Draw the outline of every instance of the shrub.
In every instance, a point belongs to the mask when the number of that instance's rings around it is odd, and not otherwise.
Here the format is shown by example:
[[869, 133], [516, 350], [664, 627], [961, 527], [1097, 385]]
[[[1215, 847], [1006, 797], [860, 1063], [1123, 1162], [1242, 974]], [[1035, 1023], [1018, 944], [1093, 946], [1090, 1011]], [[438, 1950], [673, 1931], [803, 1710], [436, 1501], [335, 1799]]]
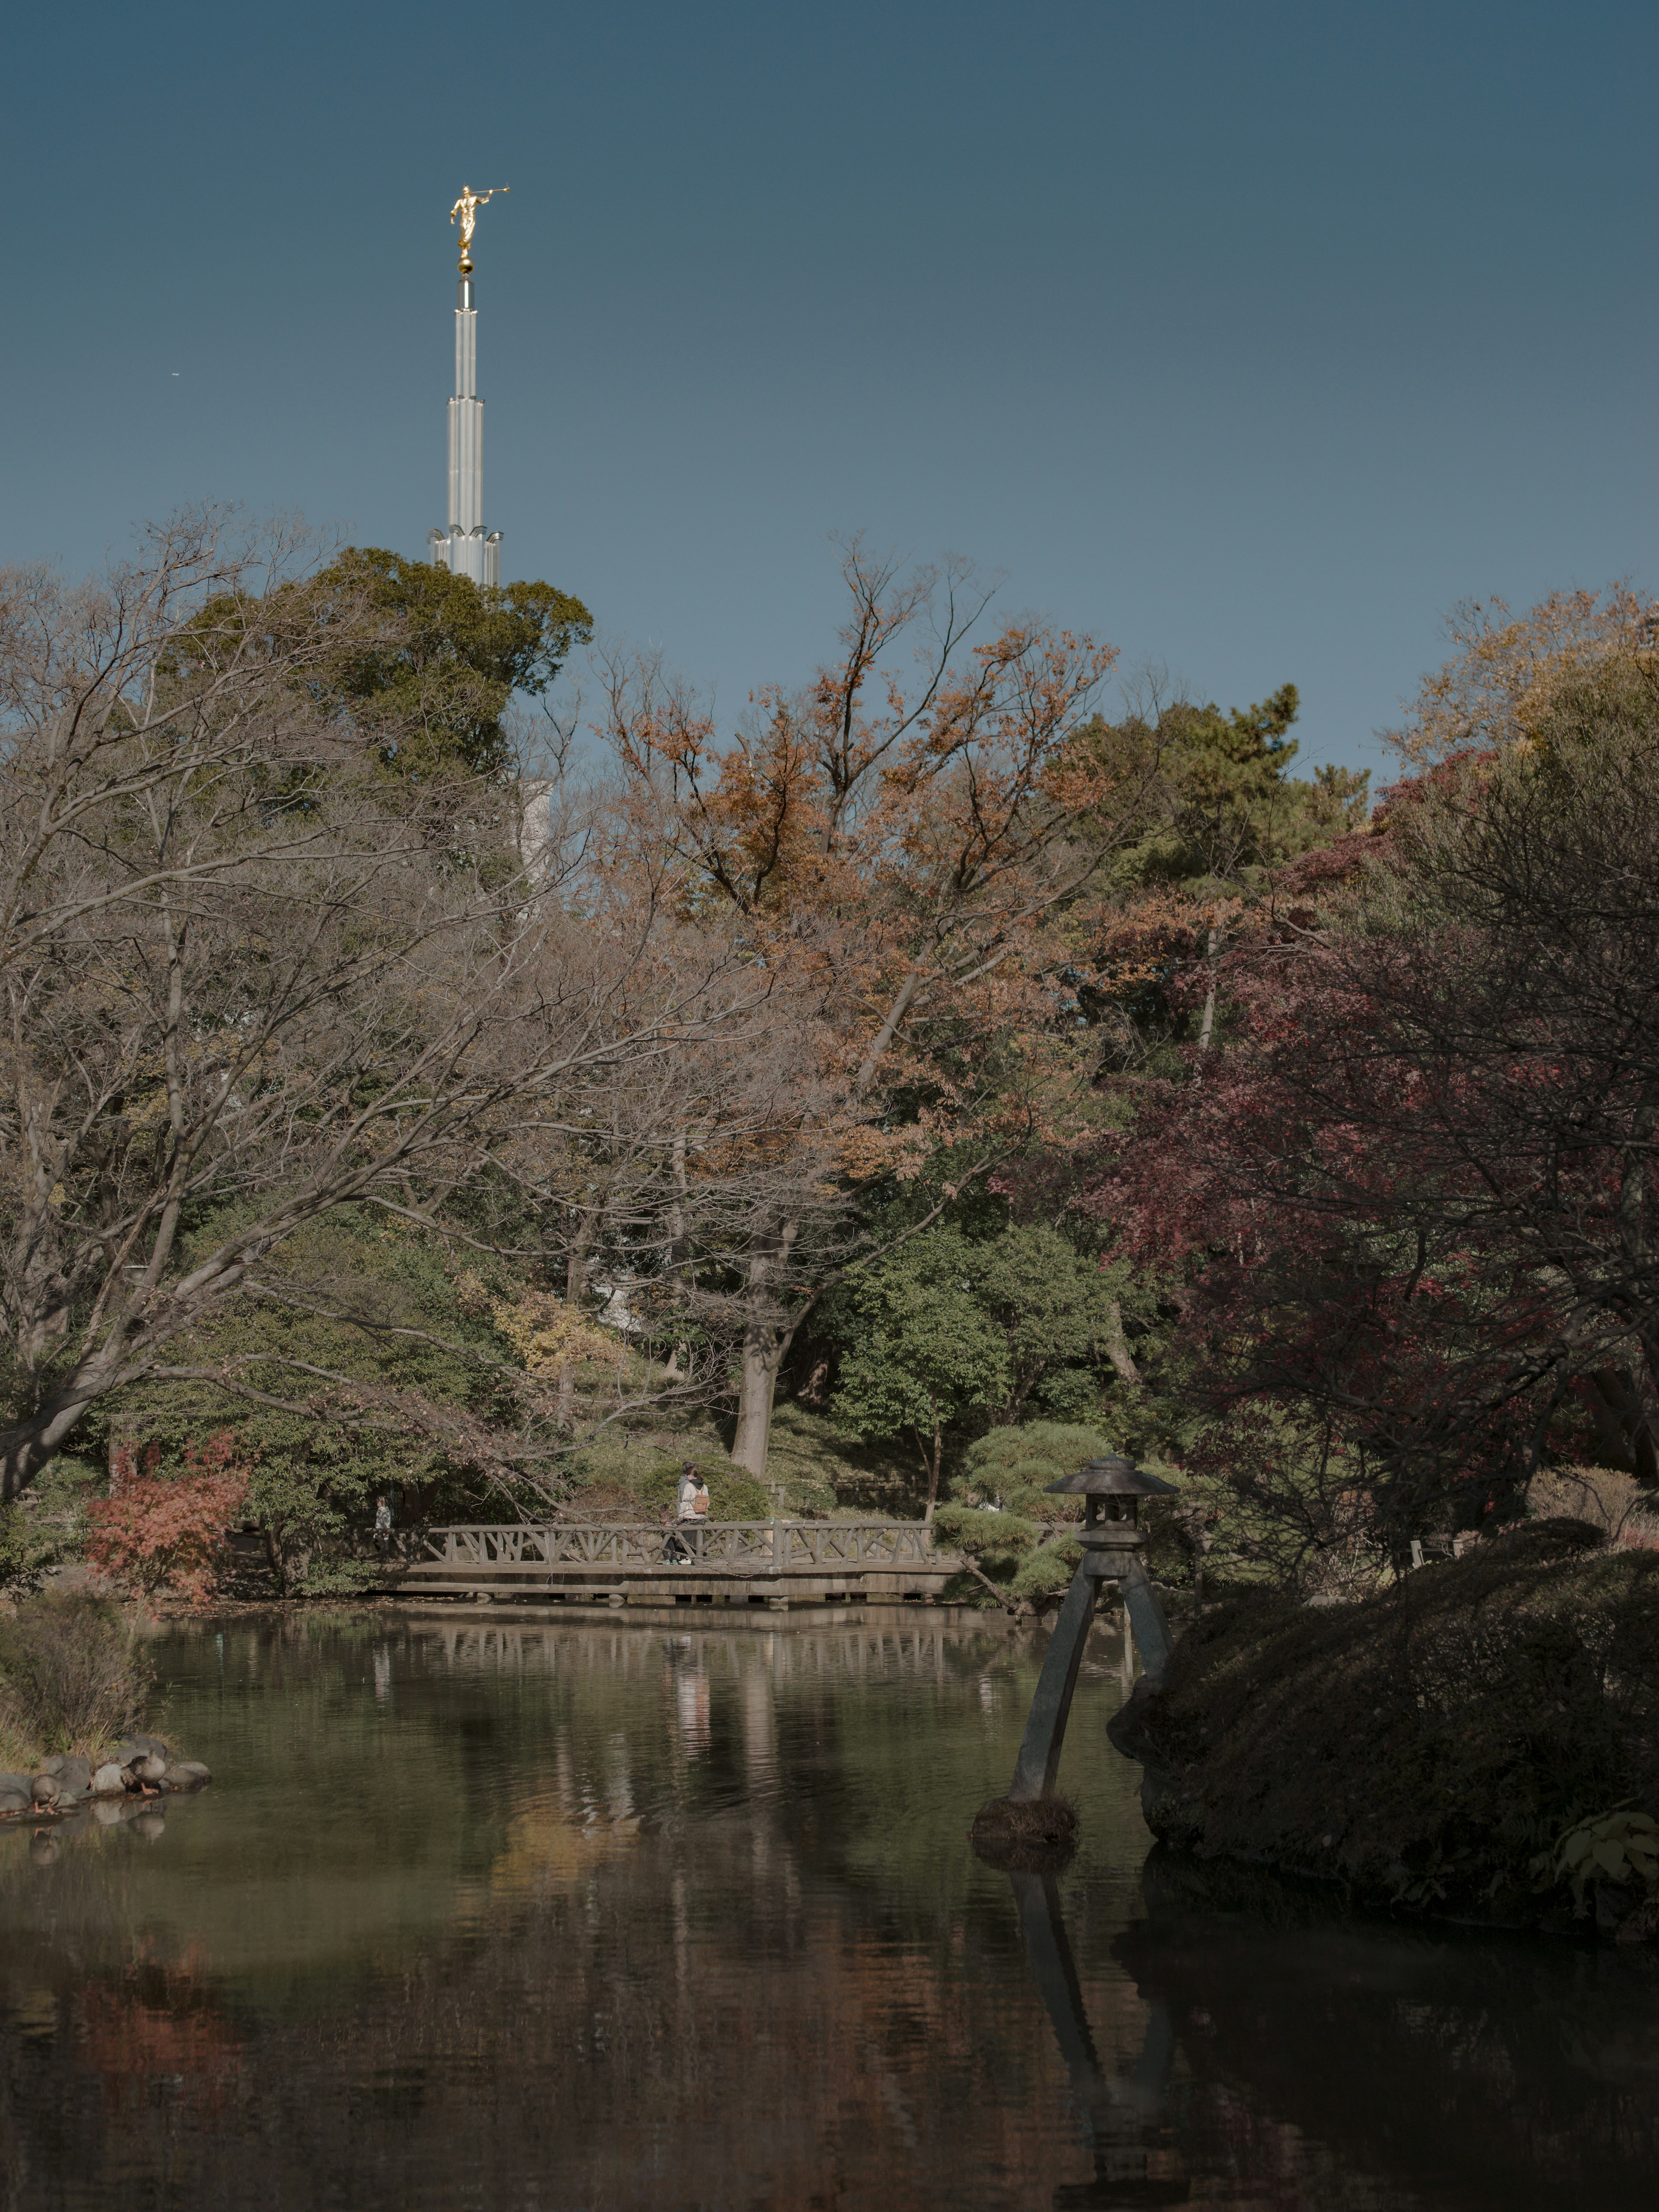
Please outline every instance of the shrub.
[[24, 1603], [10, 1619], [0, 1619], [0, 1715], [9, 1730], [46, 1752], [96, 1751], [139, 1724], [153, 1674], [130, 1622], [118, 1607], [88, 1592], [49, 1594]]
[[935, 1516], [939, 1536], [972, 1559], [998, 1588], [1028, 1603], [1040, 1603], [1066, 1588], [1080, 1553], [1068, 1526], [1083, 1519], [1084, 1501], [1079, 1496], [1050, 1494], [1047, 1486], [1114, 1449], [1109, 1439], [1091, 1427], [1036, 1421], [1022, 1426], [996, 1428], [969, 1447], [948, 1500]]
[[27, 1582], [29, 1567], [27, 1534], [21, 1512], [13, 1504], [0, 1504], [0, 1589]]
[[1540, 1471], [1527, 1486], [1527, 1505], [1533, 1518], [1571, 1518], [1583, 1521], [1611, 1538], [1617, 1538], [1646, 1498], [1633, 1477], [1622, 1472], [1598, 1467], [1563, 1465]]
[[111, 1495], [89, 1507], [88, 1562], [97, 1577], [117, 1589], [147, 1597], [164, 1589], [197, 1606], [207, 1603], [216, 1589], [224, 1565], [224, 1537], [244, 1508], [250, 1472], [236, 1462], [234, 1439], [223, 1430], [198, 1452], [192, 1440], [185, 1444], [186, 1475], [159, 1478], [153, 1472], [156, 1455], [153, 1447], [140, 1474], [128, 1449], [118, 1449], [112, 1464]]
[[14, 1505], [0, 1506], [0, 1589], [15, 1600], [36, 1594], [49, 1570], [81, 1556], [85, 1537], [85, 1499], [89, 1488], [101, 1486], [101, 1477], [95, 1469], [67, 1455], [56, 1457], [23, 1498]]
[[[771, 1492], [750, 1474], [708, 1451], [693, 1459], [708, 1486], [710, 1495], [709, 1519], [719, 1522], [757, 1522], [770, 1519], [775, 1509]], [[637, 1485], [638, 1495], [646, 1507], [653, 1511], [674, 1506], [683, 1460], [664, 1457], [654, 1463]]]

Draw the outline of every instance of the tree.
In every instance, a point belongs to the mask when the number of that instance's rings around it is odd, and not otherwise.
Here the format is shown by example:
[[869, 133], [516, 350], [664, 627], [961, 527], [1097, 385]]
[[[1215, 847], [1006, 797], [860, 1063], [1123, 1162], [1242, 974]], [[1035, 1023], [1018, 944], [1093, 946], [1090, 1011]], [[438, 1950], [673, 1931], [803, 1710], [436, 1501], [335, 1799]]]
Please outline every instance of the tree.
[[957, 1231], [936, 1230], [917, 1237], [854, 1279], [850, 1300], [859, 1327], [843, 1360], [832, 1408], [840, 1424], [864, 1438], [907, 1437], [913, 1440], [928, 1483], [925, 1519], [932, 1521], [941, 1481], [946, 1429], [969, 1411], [1005, 1401], [1012, 1385], [1004, 1335], [973, 1293], [974, 1249]]
[[937, 1517], [939, 1534], [975, 1565], [980, 1576], [993, 1589], [1022, 1605], [1040, 1604], [1065, 1588], [1081, 1554], [1073, 1529], [1082, 1517], [1083, 1501], [1074, 1494], [1054, 1494], [1050, 1486], [1115, 1448], [1104, 1432], [1091, 1426], [1042, 1421], [993, 1429], [971, 1445]]
[[[754, 1013], [768, 987], [696, 927], [650, 901], [604, 910], [574, 877], [582, 827], [553, 819], [532, 883], [517, 860], [517, 798], [451, 744], [428, 749], [418, 774], [387, 769], [403, 732], [424, 743], [416, 699], [401, 720], [390, 688], [368, 704], [343, 698], [337, 672], [353, 655], [393, 665], [410, 635], [405, 611], [379, 603], [368, 579], [308, 592], [288, 569], [283, 544], [227, 548], [219, 517], [178, 523], [100, 584], [70, 588], [41, 570], [9, 576], [0, 606], [0, 1293], [10, 1333], [9, 1420], [0, 1437], [0, 1496], [29, 1483], [97, 1399], [161, 1368], [162, 1347], [250, 1283], [289, 1235], [342, 1202], [361, 1199], [424, 1218], [495, 1167], [533, 1116], [574, 1129], [623, 1072]], [[229, 1205], [235, 1228], [184, 1262], [187, 1230]]]
[[1121, 1364], [1129, 1359], [1122, 1338], [1121, 1293], [1125, 1270], [1109, 1273], [1053, 1227], [1042, 1223], [1015, 1224], [974, 1249], [970, 1274], [975, 1296], [1004, 1334], [1009, 1388], [996, 1412], [999, 1422], [1020, 1422], [1034, 1397], [1053, 1412], [1054, 1394], [1072, 1401], [1066, 1411], [1094, 1410], [1101, 1391], [1098, 1370], [1104, 1363], [1116, 1365], [1120, 1380], [1127, 1380]]
[[[471, 578], [381, 549], [348, 547], [321, 571], [293, 588], [325, 629], [341, 614], [339, 648], [327, 657], [319, 681], [324, 694], [362, 723], [384, 725], [383, 759], [404, 775], [501, 780], [518, 765], [503, 718], [513, 695], [544, 695], [575, 647], [591, 641], [593, 621], [581, 602], [542, 580], [480, 587]], [[381, 621], [362, 622], [363, 610]]]
[[223, 1569], [225, 1537], [242, 1510], [248, 1491], [248, 1472], [236, 1460], [234, 1439], [224, 1431], [198, 1449], [191, 1439], [185, 1445], [185, 1472], [176, 1477], [157, 1479], [151, 1465], [137, 1466], [129, 1452], [118, 1453], [112, 1468], [110, 1495], [90, 1504], [88, 1559], [94, 1576], [125, 1594], [149, 1596], [165, 1589], [196, 1606], [207, 1603], [216, 1591]]
[[[1187, 1256], [1187, 1343], [1218, 1378], [1212, 1404], [1288, 1408], [1321, 1460], [1335, 1452], [1337, 1502], [1363, 1493], [1380, 1540], [1397, 1546], [1443, 1515], [1473, 1519], [1504, 1502], [1589, 1412], [1649, 1481], [1659, 1472], [1659, 1267], [1655, 1259], [1654, 1144], [1659, 1109], [1659, 1004], [1651, 954], [1659, 930], [1650, 858], [1659, 835], [1659, 672], [1641, 626], [1552, 657], [1557, 603], [1540, 609], [1524, 711], [1494, 744], [1447, 759], [1390, 795], [1386, 835], [1352, 845], [1298, 910], [1291, 878], [1281, 921], [1229, 962], [1236, 1032], [1195, 1082], [1154, 1087], [1119, 1168], [1097, 1185], [1093, 1204], [1140, 1249]], [[1431, 711], [1476, 683], [1455, 667], [1425, 687]], [[1528, 641], [1510, 631], [1504, 652], [1522, 662]]]
[[[1055, 955], [1044, 927], [1140, 822], [1155, 764], [1140, 733], [1109, 730], [1092, 711], [1115, 649], [1024, 620], [969, 647], [988, 597], [959, 563], [907, 576], [854, 544], [842, 562], [849, 605], [838, 655], [801, 695], [758, 694], [750, 724], [724, 747], [697, 701], [648, 663], [611, 668], [606, 724], [619, 775], [617, 810], [637, 857], [692, 913], [721, 920], [749, 957], [787, 979], [812, 1018], [800, 1023], [793, 1081], [778, 1085], [776, 1126], [791, 1172], [769, 1163], [769, 1202], [753, 1209], [741, 1249], [727, 1246], [741, 1333], [735, 1460], [761, 1475], [780, 1364], [814, 1299], [866, 1246], [837, 1232], [860, 1184], [884, 1171], [911, 1176], [939, 1150], [981, 1134], [980, 1172], [1031, 1118], [1006, 1059], [994, 1085], [982, 1077], [1023, 1005], [1048, 1020], [1053, 999], [1043, 981]], [[910, 685], [890, 672], [899, 647], [921, 641]]]

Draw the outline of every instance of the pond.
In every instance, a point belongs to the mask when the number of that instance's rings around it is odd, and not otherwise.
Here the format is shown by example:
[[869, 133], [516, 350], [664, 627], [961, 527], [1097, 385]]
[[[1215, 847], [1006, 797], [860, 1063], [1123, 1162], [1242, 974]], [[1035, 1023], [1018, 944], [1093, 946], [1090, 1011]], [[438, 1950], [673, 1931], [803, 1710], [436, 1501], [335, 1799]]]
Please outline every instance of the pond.
[[1121, 1689], [1116, 1645], [1101, 1628], [1074, 1710], [1063, 1781], [1080, 1807], [1084, 1846], [1057, 1882], [995, 1874], [965, 1840], [974, 1808], [1006, 1786], [1039, 1654], [996, 1632], [915, 1623], [651, 1629], [380, 1613], [210, 1620], [165, 1638], [166, 1729], [221, 1778], [143, 1824], [0, 1832], [0, 2197], [11, 2208], [1026, 2208], [1195, 2203], [1229, 2208], [1646, 2207], [1659, 2169], [1659, 1972], [1647, 1956], [1353, 1921], [1265, 1883], [1212, 1884], [1149, 1855], [1132, 1769], [1102, 1733]]

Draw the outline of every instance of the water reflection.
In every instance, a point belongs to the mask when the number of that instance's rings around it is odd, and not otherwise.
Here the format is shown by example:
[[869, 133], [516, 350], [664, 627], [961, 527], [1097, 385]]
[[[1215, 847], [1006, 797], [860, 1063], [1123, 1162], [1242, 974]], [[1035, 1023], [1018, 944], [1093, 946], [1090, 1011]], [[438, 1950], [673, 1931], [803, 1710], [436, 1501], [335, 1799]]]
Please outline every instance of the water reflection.
[[1300, 1896], [1147, 1861], [1133, 1771], [1105, 1745], [1102, 1727], [1121, 1693], [1121, 1651], [1104, 1636], [1080, 1687], [1063, 1777], [1083, 1811], [1084, 1847], [1063, 1880], [998, 1875], [974, 1860], [965, 1834], [973, 1808], [1006, 1784], [1038, 1656], [995, 1634], [701, 1627], [684, 1634], [523, 1624], [394, 1624], [384, 1616], [180, 1632], [166, 1650], [170, 1727], [222, 1778], [147, 1836], [138, 1820], [0, 1835], [0, 2202], [8, 2206], [350, 2206], [999, 2208], [1192, 2203], [1330, 2211], [1646, 2203], [1655, 2157], [1655, 1975], [1630, 1958], [1348, 1924]]
[[1061, 2185], [1054, 2194], [1055, 2207], [1158, 2205], [1187, 2202], [1191, 2192], [1165, 2107], [1175, 2052], [1175, 2041], [1168, 2008], [1156, 2002], [1149, 2009], [1143, 2043], [1128, 2074], [1108, 2073], [1098, 2056], [1064, 1922], [1058, 1882], [1054, 1876], [1013, 1871], [1009, 1875], [1031, 1972], [1045, 2002], [1096, 2171], [1091, 2182]]

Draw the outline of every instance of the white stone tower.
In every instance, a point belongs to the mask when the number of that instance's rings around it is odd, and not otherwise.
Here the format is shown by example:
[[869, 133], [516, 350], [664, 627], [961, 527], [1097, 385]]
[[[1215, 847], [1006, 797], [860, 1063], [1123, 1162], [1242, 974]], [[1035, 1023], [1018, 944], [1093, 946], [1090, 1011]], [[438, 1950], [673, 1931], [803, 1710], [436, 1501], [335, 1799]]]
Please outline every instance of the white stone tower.
[[460, 223], [461, 252], [455, 320], [455, 393], [448, 401], [448, 529], [429, 531], [428, 542], [432, 562], [486, 586], [500, 584], [501, 532], [486, 532], [483, 524], [482, 478], [483, 404], [476, 393], [477, 314], [470, 248], [478, 207], [493, 194], [475, 195], [465, 186], [451, 217]]

